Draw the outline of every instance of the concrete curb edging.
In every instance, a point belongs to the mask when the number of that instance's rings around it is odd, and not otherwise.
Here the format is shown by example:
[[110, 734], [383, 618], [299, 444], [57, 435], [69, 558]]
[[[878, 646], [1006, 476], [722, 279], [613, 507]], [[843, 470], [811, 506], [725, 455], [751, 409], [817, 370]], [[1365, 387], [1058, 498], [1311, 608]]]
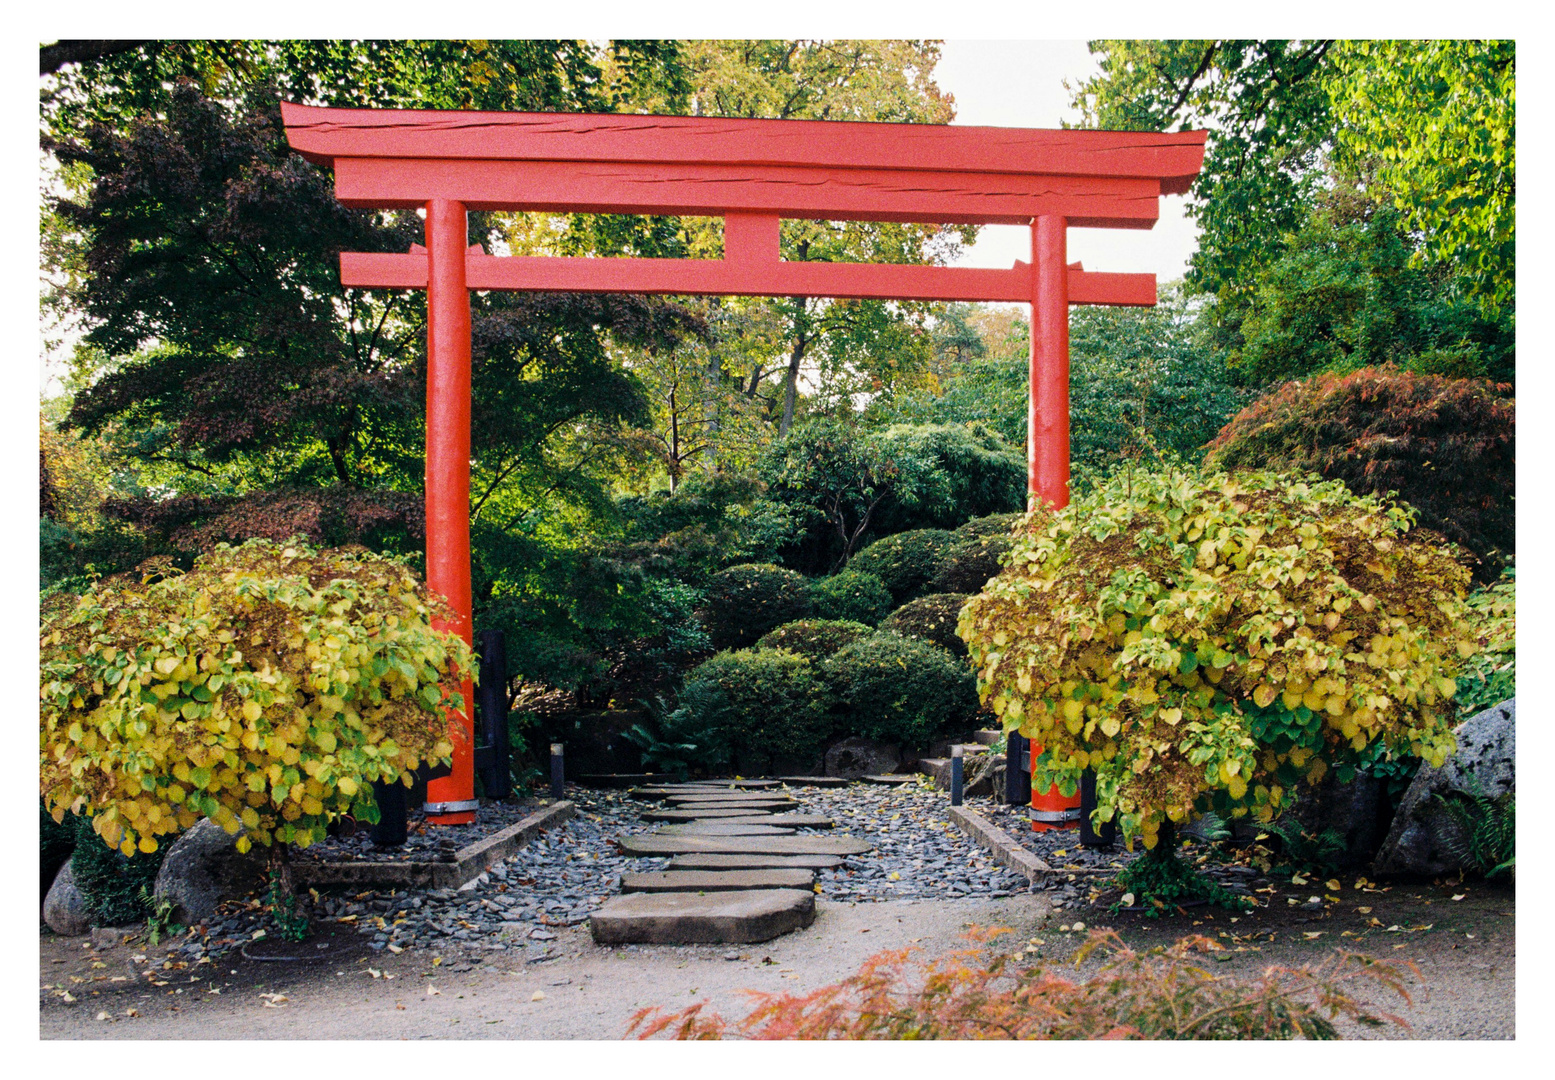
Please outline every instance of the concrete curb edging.
[[403, 862], [293, 862], [292, 867], [293, 882], [300, 888], [334, 885], [456, 889], [475, 879], [481, 873], [525, 846], [540, 832], [558, 825], [576, 815], [576, 804], [567, 800], [560, 800], [542, 808], [491, 836], [460, 849], [452, 862], [407, 861]]
[[963, 805], [949, 807], [949, 816], [958, 828], [991, 853], [997, 862], [1015, 872], [1024, 875], [1031, 884], [1047, 884], [1056, 872], [1041, 859], [1020, 845], [1014, 837]]

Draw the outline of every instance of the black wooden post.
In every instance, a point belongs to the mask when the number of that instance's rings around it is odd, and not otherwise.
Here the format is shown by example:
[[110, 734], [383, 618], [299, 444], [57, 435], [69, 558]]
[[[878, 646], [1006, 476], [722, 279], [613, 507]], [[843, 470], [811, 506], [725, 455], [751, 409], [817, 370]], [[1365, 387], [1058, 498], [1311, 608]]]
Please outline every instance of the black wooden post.
[[951, 747], [951, 781], [950, 802], [953, 807], [963, 805], [963, 748], [959, 743]]
[[484, 630], [478, 635], [480, 659], [480, 681], [477, 693], [477, 703], [481, 721], [482, 740], [489, 748], [487, 754], [480, 756], [484, 759], [483, 782], [487, 797], [499, 800], [508, 798], [511, 790], [506, 674], [505, 635], [501, 630]]
[[1116, 828], [1115, 820], [1105, 821], [1099, 833], [1094, 829], [1091, 816], [1096, 808], [1096, 777], [1093, 770], [1085, 769], [1082, 774], [1080, 786], [1081, 792], [1080, 821], [1080, 842], [1082, 846], [1094, 848], [1111, 847], [1115, 840]]
[[550, 748], [550, 794], [553, 799], [562, 799], [564, 792], [565, 777], [564, 762], [564, 743], [551, 743]]
[[1005, 800], [1008, 805], [1014, 806], [1030, 804], [1031, 792], [1028, 753], [1029, 741], [1017, 732], [1012, 731], [1006, 735]]
[[407, 788], [400, 782], [387, 783], [380, 781], [373, 781], [373, 791], [380, 818], [378, 823], [372, 827], [372, 838], [375, 846], [382, 848], [399, 847], [405, 844], [407, 837]]

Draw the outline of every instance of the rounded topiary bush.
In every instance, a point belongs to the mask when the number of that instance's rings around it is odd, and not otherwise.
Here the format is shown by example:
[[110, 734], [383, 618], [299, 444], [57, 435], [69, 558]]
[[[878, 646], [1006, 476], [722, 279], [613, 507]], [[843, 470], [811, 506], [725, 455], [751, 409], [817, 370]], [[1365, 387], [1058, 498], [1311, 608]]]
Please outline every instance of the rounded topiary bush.
[[889, 613], [893, 605], [891, 593], [877, 575], [848, 567], [838, 573], [812, 582], [811, 593], [815, 616], [829, 620], [849, 620], [875, 627]]
[[805, 656], [813, 661], [826, 658], [846, 646], [872, 633], [872, 628], [862, 623], [844, 620], [800, 620], [780, 627], [764, 636], [757, 644], [757, 649], [784, 649]]
[[705, 591], [704, 606], [698, 613], [716, 649], [732, 649], [750, 647], [763, 635], [781, 625], [810, 615], [812, 607], [809, 581], [797, 572], [770, 564], [741, 564], [726, 569], [712, 576]]
[[1407, 511], [1333, 483], [1271, 473], [1203, 473], [1166, 470], [1115, 476], [1016, 542], [1009, 568], [963, 608], [959, 633], [968, 642], [982, 700], [1003, 722], [1046, 748], [1036, 763], [1034, 785], [1072, 792], [1084, 768], [1096, 771], [1099, 818], [1119, 818], [1126, 833], [1153, 847], [1164, 822], [1180, 822], [1196, 810], [1268, 821], [1285, 806], [1296, 783], [1355, 768], [1364, 753], [1412, 754], [1438, 765], [1453, 750], [1453, 674], [1471, 645], [1464, 620], [1467, 571], [1435, 534], [1410, 529]]
[[895, 611], [882, 623], [881, 629], [930, 643], [958, 657], [967, 656], [966, 646], [956, 633], [960, 609], [971, 597], [965, 593], [935, 593], [911, 601]]
[[924, 593], [928, 583], [955, 542], [955, 535], [948, 530], [920, 529], [891, 535], [876, 541], [854, 556], [849, 565], [850, 569], [870, 573], [879, 577], [888, 589], [895, 605], [900, 605]]
[[975, 682], [970, 672], [939, 647], [887, 631], [879, 631], [840, 650], [820, 665], [834, 696], [841, 734], [855, 735], [918, 749], [926, 748], [937, 736], [967, 726], [978, 708]]
[[718, 653], [689, 672], [684, 681], [679, 700], [688, 717], [686, 729], [697, 733], [699, 749], [705, 748], [708, 761], [718, 760], [746, 775], [793, 768], [809, 768], [817, 760], [831, 729], [829, 690], [807, 657], [780, 649], [754, 649]]
[[1481, 380], [1417, 374], [1388, 368], [1367, 368], [1345, 375], [1327, 374], [1289, 383], [1251, 404], [1229, 422], [1209, 446], [1207, 467], [1308, 472], [1343, 481], [1353, 492], [1384, 495], [1390, 492], [1419, 512], [1419, 523], [1468, 548], [1484, 561], [1475, 574], [1482, 583], [1493, 581], [1515, 549], [1515, 401], [1511, 387]]
[[1013, 528], [1023, 515], [1016, 514], [999, 514], [974, 519], [955, 529], [953, 545], [938, 565], [927, 587], [931, 593], [976, 593], [1002, 569], [1002, 563], [1014, 543]]

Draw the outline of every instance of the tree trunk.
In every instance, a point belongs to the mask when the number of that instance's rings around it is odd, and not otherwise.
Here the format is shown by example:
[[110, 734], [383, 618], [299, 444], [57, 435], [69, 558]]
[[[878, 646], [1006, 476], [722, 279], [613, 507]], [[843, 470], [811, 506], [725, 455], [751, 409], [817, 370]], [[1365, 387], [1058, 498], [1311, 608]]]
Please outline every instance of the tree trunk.
[[796, 339], [790, 358], [785, 378], [785, 390], [783, 411], [780, 424], [780, 435], [786, 435], [790, 430], [796, 406], [798, 374], [806, 351], [807, 339], [801, 334]]

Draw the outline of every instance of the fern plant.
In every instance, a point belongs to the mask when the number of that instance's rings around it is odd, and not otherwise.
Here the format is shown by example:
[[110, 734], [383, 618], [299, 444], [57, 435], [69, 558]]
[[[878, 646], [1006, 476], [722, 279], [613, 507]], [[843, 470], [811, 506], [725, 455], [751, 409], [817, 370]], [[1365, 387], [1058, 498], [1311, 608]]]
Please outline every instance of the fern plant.
[[1337, 859], [1346, 850], [1344, 836], [1331, 826], [1316, 833], [1305, 831], [1294, 818], [1283, 817], [1265, 827], [1281, 839], [1285, 860], [1297, 868], [1318, 875], [1332, 874], [1339, 869]]
[[1434, 796], [1457, 828], [1438, 830], [1442, 844], [1464, 868], [1491, 879], [1503, 873], [1515, 873], [1515, 792], [1508, 792], [1494, 798], [1487, 795], [1477, 780], [1470, 778], [1465, 788]]
[[704, 763], [708, 755], [704, 742], [692, 729], [694, 724], [689, 709], [684, 706], [671, 710], [662, 695], [655, 695], [652, 700], [640, 699], [638, 703], [649, 718], [649, 725], [635, 724], [623, 736], [639, 748], [643, 765], [653, 771], [674, 774], [678, 780], [686, 781], [692, 767]]

